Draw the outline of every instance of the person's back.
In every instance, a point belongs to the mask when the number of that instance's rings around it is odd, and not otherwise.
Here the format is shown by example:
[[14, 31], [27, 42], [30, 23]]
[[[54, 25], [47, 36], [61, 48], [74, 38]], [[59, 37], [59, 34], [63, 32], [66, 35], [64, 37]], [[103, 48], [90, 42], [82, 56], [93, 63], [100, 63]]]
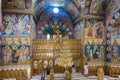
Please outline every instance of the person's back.
[[47, 80], [50, 80], [50, 68], [47, 68]]
[[43, 70], [41, 73], [41, 80], [45, 80], [45, 74]]
[[87, 76], [88, 76], [88, 65], [89, 64], [85, 63], [84, 68], [84, 75]]
[[47, 75], [50, 75], [50, 70], [51, 69], [47, 68]]

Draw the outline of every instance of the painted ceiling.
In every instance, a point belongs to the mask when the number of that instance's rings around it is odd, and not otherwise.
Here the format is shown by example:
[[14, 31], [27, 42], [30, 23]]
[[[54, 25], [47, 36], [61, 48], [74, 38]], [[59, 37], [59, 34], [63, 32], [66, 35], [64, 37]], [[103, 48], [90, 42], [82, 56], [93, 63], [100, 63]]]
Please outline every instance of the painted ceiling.
[[[57, 7], [64, 10], [61, 10], [62, 12], [61, 11], [62, 15], [63, 15], [67, 13], [68, 13], [68, 16], [69, 14], [71, 20], [74, 22], [78, 21], [82, 16], [82, 15], [87, 14], [91, 14], [103, 16], [103, 15], [105, 16], [106, 6], [107, 8], [108, 3], [113, 2], [115, 1], [113, 0], [10, 0], [8, 1], [13, 1], [14, 2], [13, 5], [7, 6], [6, 1], [7, 3], [7, 0], [1, 0], [3, 1], [2, 4], [3, 2], [3, 7], [12, 8], [18, 8], [33, 9], [35, 15], [38, 21], [41, 17], [45, 17], [42, 15], [48, 15], [48, 17], [49, 17], [48, 13], [52, 13], [51, 11], [53, 10], [50, 8]], [[31, 5], [31, 1], [32, 1], [32, 8]], [[116, 0], [116, 2], [118, 1], [120, 0]], [[54, 14], [53, 15], [54, 17]]]
[[35, 14], [37, 18], [37, 19], [41, 19], [39, 18], [44, 14], [50, 13], [46, 11], [50, 11], [47, 9], [50, 9], [50, 7], [56, 7], [64, 9], [62, 10], [66, 12], [70, 15], [70, 16], [72, 20], [72, 21], [76, 21], [79, 17], [80, 19], [82, 15], [85, 14], [96, 14], [101, 15], [103, 12], [104, 14], [104, 12], [106, 8], [106, 3], [110, 1], [108, 0], [32, 0], [35, 2], [33, 3], [34, 5], [33, 9]]

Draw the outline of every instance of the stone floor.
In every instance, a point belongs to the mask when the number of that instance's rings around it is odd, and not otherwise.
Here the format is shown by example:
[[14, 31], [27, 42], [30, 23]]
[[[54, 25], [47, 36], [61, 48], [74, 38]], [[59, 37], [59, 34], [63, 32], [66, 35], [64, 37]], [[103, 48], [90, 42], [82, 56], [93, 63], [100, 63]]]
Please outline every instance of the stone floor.
[[[97, 76], [90, 76], [86, 77], [80, 73], [73, 73], [75, 74], [71, 74], [72, 80], [97, 80]], [[54, 74], [54, 80], [66, 80], [64, 78], [64, 74]], [[120, 80], [120, 79], [111, 77], [106, 75], [104, 76], [104, 80]], [[40, 75], [39, 75], [32, 76], [32, 79], [29, 80], [41, 80], [41, 76]], [[47, 78], [44, 79], [47, 80]]]

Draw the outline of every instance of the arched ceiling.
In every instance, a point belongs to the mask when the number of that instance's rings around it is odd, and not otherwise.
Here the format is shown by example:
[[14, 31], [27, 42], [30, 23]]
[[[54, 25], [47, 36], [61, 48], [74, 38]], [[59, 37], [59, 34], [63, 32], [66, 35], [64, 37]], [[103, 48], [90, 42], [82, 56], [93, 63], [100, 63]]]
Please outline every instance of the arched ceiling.
[[48, 7], [55, 6], [60, 7], [65, 11], [71, 16], [72, 21], [76, 21], [79, 17], [80, 19], [82, 15], [85, 14], [89, 14], [94, 13], [92, 14], [96, 13], [101, 14], [99, 13], [103, 10], [104, 12], [106, 8], [105, 4], [106, 6], [106, 2], [109, 0], [36, 0], [34, 4], [34, 8], [33, 9], [35, 14], [38, 20], [39, 18], [40, 20], [41, 14], [42, 16], [44, 12], [45, 13], [46, 10], [50, 8]]
[[34, 11], [37, 18], [39, 19], [42, 13], [44, 13], [44, 11], [48, 9], [48, 8], [52, 6], [53, 7], [54, 6], [58, 7], [62, 7], [65, 11], [69, 13], [72, 19], [73, 20], [74, 20], [82, 14], [81, 12], [81, 8], [84, 8], [84, 4], [85, 0], [36, 0], [35, 5], [34, 3], [35, 7], [34, 5]]

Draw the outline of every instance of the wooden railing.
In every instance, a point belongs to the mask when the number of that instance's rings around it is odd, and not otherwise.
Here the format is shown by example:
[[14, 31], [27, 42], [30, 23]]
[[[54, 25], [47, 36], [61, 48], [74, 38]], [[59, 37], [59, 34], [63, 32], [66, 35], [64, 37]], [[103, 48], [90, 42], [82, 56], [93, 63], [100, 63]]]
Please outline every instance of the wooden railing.
[[28, 65], [13, 65], [9, 66], [0, 66], [0, 80], [7, 79], [15, 78], [17, 80], [26, 80], [30, 78], [30, 66]]
[[27, 78], [27, 70], [25, 69], [22, 70], [22, 69], [18, 70], [4, 70], [0, 71], [0, 80], [5, 79], [9, 78], [7, 79], [14, 78], [17, 80], [27, 80], [28, 76]]
[[107, 70], [108, 74], [112, 77], [118, 77], [120, 74], [120, 67], [115, 67], [107, 66]]
[[104, 63], [89, 63], [88, 67], [89, 75], [97, 75], [98, 68], [102, 68], [104, 72], [104, 74], [114, 77], [118, 77], [120, 74], [120, 66], [115, 64], [109, 63], [110, 64]]

